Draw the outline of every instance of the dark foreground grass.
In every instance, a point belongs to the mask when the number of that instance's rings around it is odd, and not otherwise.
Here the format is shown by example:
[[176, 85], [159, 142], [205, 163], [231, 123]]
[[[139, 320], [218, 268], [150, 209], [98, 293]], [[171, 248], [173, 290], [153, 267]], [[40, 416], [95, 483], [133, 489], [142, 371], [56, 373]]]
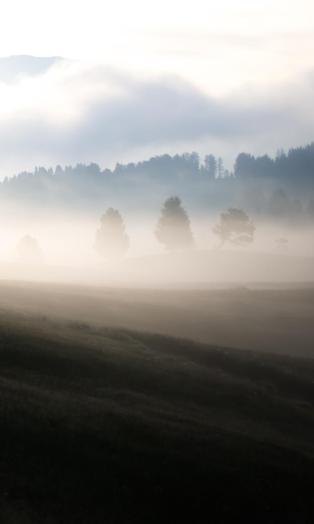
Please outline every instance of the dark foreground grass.
[[251, 522], [276, 523], [285, 522], [312, 523], [314, 518], [314, 361], [310, 360], [215, 348], [182, 340], [119, 330], [102, 329], [83, 324], [54, 322], [41, 318], [1, 314], [0, 326], [0, 521], [4, 523], [154, 523], [181, 522], [202, 523]]

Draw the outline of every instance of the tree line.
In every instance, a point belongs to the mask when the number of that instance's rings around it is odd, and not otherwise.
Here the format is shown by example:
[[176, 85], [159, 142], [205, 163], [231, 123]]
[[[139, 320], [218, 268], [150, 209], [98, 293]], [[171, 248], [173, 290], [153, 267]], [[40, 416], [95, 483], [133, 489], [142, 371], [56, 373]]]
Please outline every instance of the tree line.
[[243, 152], [238, 155], [231, 170], [225, 168], [223, 159], [212, 154], [207, 154], [201, 159], [200, 155], [196, 152], [171, 155], [167, 154], [152, 157], [148, 160], [123, 164], [117, 163], [112, 170], [107, 168], [102, 170], [97, 163], [84, 164], [80, 163], [75, 166], [63, 166], [57, 165], [55, 169], [42, 167], [35, 167], [34, 171], [25, 171], [11, 177], [5, 177], [0, 185], [15, 185], [26, 180], [56, 178], [77, 178], [86, 176], [90, 178], [104, 176], [109, 179], [111, 174], [116, 178], [120, 175], [144, 175], [148, 177], [166, 178], [185, 175], [189, 176], [202, 175], [211, 180], [232, 177], [243, 179], [256, 178], [260, 177], [269, 178], [288, 179], [296, 184], [306, 180], [311, 183], [313, 188], [314, 180], [314, 143], [302, 147], [292, 148], [287, 151], [279, 150], [275, 158], [271, 158], [268, 154], [257, 156]]
[[303, 223], [314, 221], [314, 143], [305, 147], [292, 149], [287, 152], [279, 151], [274, 159], [266, 155], [257, 157], [243, 152], [236, 159], [233, 170], [229, 171], [224, 167], [223, 159], [211, 154], [206, 155], [202, 160], [197, 153], [186, 153], [179, 155], [160, 155], [138, 163], [118, 164], [112, 169], [101, 169], [97, 163], [51, 168], [38, 167], [32, 172], [24, 172], [14, 177], [4, 179], [0, 184], [0, 206], [12, 202], [22, 211], [42, 209], [73, 209], [85, 212], [101, 212], [104, 201], [112, 202], [115, 207], [127, 209], [129, 213], [141, 206], [144, 211], [155, 209], [166, 194], [180, 194], [190, 209], [197, 212], [215, 215], [221, 210], [229, 206], [233, 208], [244, 209], [253, 216], [280, 221]]

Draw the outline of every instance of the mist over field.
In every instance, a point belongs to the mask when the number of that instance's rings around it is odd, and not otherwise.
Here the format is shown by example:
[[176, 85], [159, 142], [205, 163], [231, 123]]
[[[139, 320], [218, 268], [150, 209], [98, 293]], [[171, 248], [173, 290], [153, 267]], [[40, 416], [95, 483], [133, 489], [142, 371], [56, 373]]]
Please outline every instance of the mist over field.
[[12, 0], [1, 5], [0, 22], [0, 524], [234, 524], [313, 524], [314, 518], [314, 126], [313, 102], [314, 9], [312, 0], [264, 0], [178, 1], [74, 0], [47, 2]]
[[[224, 168], [223, 158], [208, 154], [202, 159], [197, 153], [158, 156], [145, 161], [124, 165], [118, 163], [113, 170], [101, 168], [96, 164], [48, 168], [38, 167], [32, 172], [24, 172], [0, 182], [1, 220], [6, 226], [1, 238], [0, 251], [3, 278], [28, 279], [129, 286], [180, 286], [233, 282], [307, 282], [313, 280], [313, 255], [314, 206], [312, 172], [314, 168], [314, 146], [310, 145], [279, 153], [273, 160], [270, 156], [256, 157], [243, 153], [237, 156], [232, 172]], [[163, 220], [163, 212], [169, 223], [164, 225], [164, 238], [159, 238], [157, 232], [159, 222]], [[102, 217], [115, 212], [118, 218], [116, 226], [113, 218], [102, 225]], [[124, 240], [125, 246], [117, 251], [114, 244]], [[229, 223], [221, 224], [225, 213], [230, 214]], [[97, 235], [100, 227], [102, 236], [97, 246]], [[190, 241], [184, 237], [185, 231], [191, 236]], [[163, 207], [170, 201], [169, 211]], [[170, 235], [167, 241], [167, 227]]]
[[[291, 229], [287, 227], [261, 223], [253, 245], [248, 247], [222, 246], [212, 231], [216, 222], [204, 219], [196, 219], [193, 223], [195, 246], [188, 250], [167, 251], [157, 241], [154, 234], [157, 220], [150, 216], [140, 219], [134, 218], [128, 221], [128, 234], [130, 238], [130, 246], [127, 254], [122, 257], [100, 256], [95, 248], [95, 242], [98, 221], [76, 216], [72, 219], [59, 217], [58, 221], [41, 220], [40, 224], [29, 223], [15, 224], [3, 236], [0, 250], [2, 279], [65, 282], [81, 284], [112, 285], [131, 287], [186, 287], [215, 284], [234, 283], [242, 284], [264, 282], [282, 283], [309, 282], [313, 280], [313, 228]], [[36, 241], [35, 253], [29, 251], [20, 245], [30, 232]], [[282, 243], [281, 238], [290, 240]]]

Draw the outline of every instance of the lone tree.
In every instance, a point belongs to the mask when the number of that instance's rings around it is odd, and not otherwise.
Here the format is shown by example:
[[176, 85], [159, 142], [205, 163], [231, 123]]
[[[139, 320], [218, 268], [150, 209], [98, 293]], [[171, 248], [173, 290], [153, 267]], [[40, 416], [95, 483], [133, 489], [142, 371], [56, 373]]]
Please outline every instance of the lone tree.
[[194, 243], [193, 235], [191, 230], [189, 218], [185, 210], [182, 206], [180, 198], [176, 197], [169, 197], [164, 203], [155, 233], [157, 238], [160, 243], [164, 244], [167, 250], [174, 250], [192, 247]]
[[26, 262], [38, 262], [42, 259], [42, 254], [37, 240], [29, 235], [25, 235], [27, 236], [22, 237], [19, 242], [17, 246], [17, 251], [20, 259]]
[[122, 257], [127, 251], [129, 247], [129, 238], [125, 231], [124, 223], [121, 215], [117, 209], [109, 208], [102, 216], [100, 220], [100, 226], [96, 234], [95, 248], [101, 256], [114, 257]]
[[235, 208], [231, 208], [220, 214], [220, 222], [213, 228], [213, 232], [221, 239], [221, 244], [223, 245], [228, 242], [241, 246], [247, 245], [253, 242], [254, 238], [255, 227], [253, 223], [246, 213], [243, 210]]

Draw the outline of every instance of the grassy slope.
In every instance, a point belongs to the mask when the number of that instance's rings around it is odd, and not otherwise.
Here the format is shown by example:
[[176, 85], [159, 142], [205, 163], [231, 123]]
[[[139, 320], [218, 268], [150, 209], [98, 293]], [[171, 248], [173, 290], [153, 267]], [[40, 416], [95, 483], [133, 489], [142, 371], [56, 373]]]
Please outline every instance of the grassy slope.
[[2, 313], [0, 320], [0, 513], [4, 522], [76, 523], [189, 522], [231, 522], [237, 515], [242, 521], [261, 522], [313, 522], [314, 512], [312, 489], [314, 478], [314, 361], [215, 348], [187, 341], [121, 330], [111, 330], [73, 322], [49, 321], [43, 318]]
[[173, 336], [188, 338], [213, 345], [250, 349], [310, 357], [314, 357], [314, 286], [300, 288], [256, 289], [241, 288], [198, 290], [155, 290], [115, 289], [65, 285], [0, 282], [0, 309], [45, 315], [49, 318], [56, 318], [87, 322], [119, 328], [124, 327], [133, 330], [141, 330]]

